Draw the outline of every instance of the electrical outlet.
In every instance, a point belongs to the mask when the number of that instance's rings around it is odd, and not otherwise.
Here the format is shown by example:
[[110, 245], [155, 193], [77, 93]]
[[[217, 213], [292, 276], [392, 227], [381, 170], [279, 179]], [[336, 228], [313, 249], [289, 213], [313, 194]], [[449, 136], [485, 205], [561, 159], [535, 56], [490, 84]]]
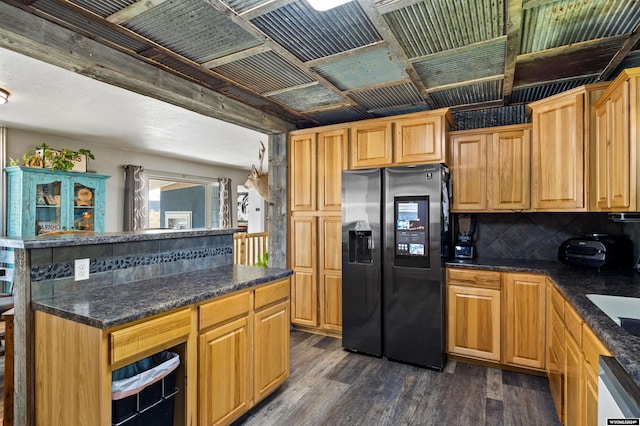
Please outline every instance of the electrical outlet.
[[75, 276], [75, 281], [84, 280], [89, 279], [90, 265], [90, 261], [89, 257], [84, 259], [76, 259], [74, 264]]

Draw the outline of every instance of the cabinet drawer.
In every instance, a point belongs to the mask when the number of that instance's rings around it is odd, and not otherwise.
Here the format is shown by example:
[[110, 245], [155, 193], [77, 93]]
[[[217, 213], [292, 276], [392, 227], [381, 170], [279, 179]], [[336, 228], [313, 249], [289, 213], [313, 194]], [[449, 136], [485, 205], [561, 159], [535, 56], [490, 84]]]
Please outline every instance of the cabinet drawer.
[[583, 323], [582, 330], [583, 335], [582, 340], [582, 347], [585, 358], [585, 362], [586, 360], [597, 373], [599, 364], [599, 355], [611, 355], [607, 349], [588, 326]]
[[247, 314], [251, 308], [250, 304], [251, 300], [249, 290], [226, 297], [204, 304], [199, 307], [199, 331], [212, 326], [232, 319]]
[[565, 301], [565, 315], [564, 320], [567, 331], [572, 335], [576, 342], [581, 348], [582, 344], [582, 319], [569, 304], [569, 303]]
[[551, 289], [551, 299], [552, 307], [564, 322], [564, 299], [557, 289], [552, 284]]
[[486, 288], [501, 289], [501, 272], [466, 269], [447, 269], [448, 283], [451, 285], [456, 285]]
[[150, 320], [119, 330], [110, 333], [109, 337], [110, 343], [111, 364], [143, 353], [149, 350], [163, 345], [182, 336], [186, 336], [190, 333], [191, 325], [191, 316], [190, 309], [185, 309], [180, 311]]
[[282, 280], [272, 284], [259, 288], [255, 290], [255, 309], [259, 309], [275, 302], [289, 297], [290, 285], [288, 278], [287, 280]]

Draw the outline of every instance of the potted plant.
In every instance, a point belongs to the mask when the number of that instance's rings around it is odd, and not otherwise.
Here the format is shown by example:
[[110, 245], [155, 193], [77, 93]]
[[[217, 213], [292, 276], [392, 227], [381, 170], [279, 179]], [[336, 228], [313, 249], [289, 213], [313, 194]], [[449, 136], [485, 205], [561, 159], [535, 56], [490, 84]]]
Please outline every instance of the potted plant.
[[83, 170], [79, 171], [86, 171], [86, 159], [96, 159], [89, 149], [79, 149], [77, 152], [69, 149], [54, 149], [43, 143], [35, 147], [37, 148], [36, 153], [40, 155], [44, 162], [44, 167], [60, 171], [71, 171], [78, 162], [84, 164]]

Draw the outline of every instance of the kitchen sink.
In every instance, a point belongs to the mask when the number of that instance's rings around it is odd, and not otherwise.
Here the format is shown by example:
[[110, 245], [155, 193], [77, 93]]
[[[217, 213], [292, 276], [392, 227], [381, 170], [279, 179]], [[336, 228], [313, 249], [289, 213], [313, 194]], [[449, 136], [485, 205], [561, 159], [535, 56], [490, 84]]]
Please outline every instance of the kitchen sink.
[[587, 298], [590, 300], [601, 310], [615, 322], [628, 332], [636, 336], [640, 337], [640, 298], [630, 297], [595, 294], [586, 294]]

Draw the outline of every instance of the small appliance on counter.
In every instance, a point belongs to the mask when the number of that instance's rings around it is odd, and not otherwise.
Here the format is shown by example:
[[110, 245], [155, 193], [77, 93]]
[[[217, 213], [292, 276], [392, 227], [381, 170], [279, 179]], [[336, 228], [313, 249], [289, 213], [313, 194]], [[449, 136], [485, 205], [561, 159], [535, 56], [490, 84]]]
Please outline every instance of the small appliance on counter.
[[621, 234], [615, 235], [611, 235], [603, 233], [590, 233], [580, 237], [569, 238], [560, 245], [558, 252], [558, 260], [565, 263], [572, 265], [584, 266], [598, 268], [630, 268], [633, 264], [633, 244], [627, 235]]
[[457, 227], [457, 235], [454, 247], [454, 259], [471, 259], [475, 257], [473, 242], [473, 236], [476, 226], [475, 217], [470, 215], [460, 215], [456, 217]]

